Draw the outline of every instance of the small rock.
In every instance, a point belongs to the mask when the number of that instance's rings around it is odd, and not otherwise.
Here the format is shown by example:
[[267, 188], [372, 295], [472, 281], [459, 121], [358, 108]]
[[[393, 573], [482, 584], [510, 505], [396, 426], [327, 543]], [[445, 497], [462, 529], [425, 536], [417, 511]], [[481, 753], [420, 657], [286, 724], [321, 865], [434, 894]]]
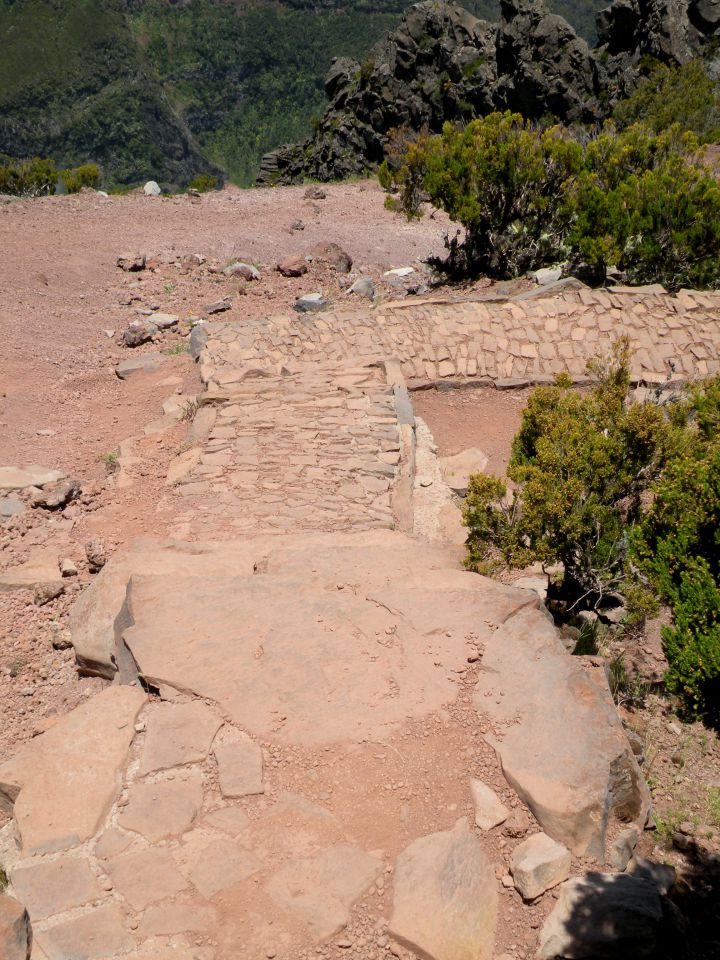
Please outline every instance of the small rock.
[[85, 543], [85, 553], [91, 573], [95, 573], [102, 569], [107, 561], [107, 555], [104, 543], [98, 539], [91, 539]]
[[376, 291], [374, 281], [369, 277], [361, 277], [352, 284], [349, 289], [349, 293], [353, 293], [371, 300], [375, 299]]
[[72, 559], [68, 558], [65, 558], [60, 561], [60, 572], [63, 577], [73, 577], [78, 575], [78, 568]]
[[531, 823], [529, 818], [525, 811], [521, 808], [516, 808], [509, 816], [504, 825], [504, 832], [509, 836], [513, 838], [518, 838], [523, 836], [531, 829]]
[[558, 266], [559, 267], [552, 267], [542, 268], [536, 271], [532, 274], [533, 278], [538, 285], [544, 285], [556, 282], [560, 280], [562, 276], [562, 267]]
[[41, 429], [36, 431], [36, 436], [46, 437], [50, 437], [55, 435], [57, 431], [47, 428], [45, 429]]
[[570, 873], [571, 855], [569, 850], [543, 833], [538, 833], [523, 841], [513, 852], [510, 868], [516, 888], [525, 900], [532, 900], [540, 896], [549, 889], [568, 879]]
[[259, 270], [253, 265], [240, 261], [236, 261], [223, 270], [226, 275], [240, 277], [248, 281], [258, 281], [262, 278]]
[[475, 474], [485, 472], [489, 461], [487, 455], [475, 446], [464, 450], [452, 456], [440, 458], [439, 463], [443, 478], [449, 487], [460, 496], [466, 496], [470, 477]]
[[153, 321], [147, 320], [138, 320], [132, 322], [124, 332], [122, 339], [125, 346], [130, 347], [135, 347], [152, 340], [154, 336], [158, 333], [158, 327]]
[[305, 229], [305, 223], [301, 220], [296, 220], [291, 224], [289, 228], [291, 232], [302, 231]]
[[137, 253], [123, 253], [117, 259], [117, 266], [126, 272], [139, 272], [145, 269], [146, 265], [146, 255]]
[[499, 799], [492, 789], [478, 779], [471, 779], [470, 788], [475, 810], [475, 824], [484, 830], [489, 830], [506, 821], [509, 815], [509, 810]]
[[402, 278], [412, 275], [415, 271], [414, 268], [408, 266], [408, 267], [395, 268], [384, 272], [383, 276], [393, 278], [391, 277]]
[[148, 181], [143, 188], [145, 195], [150, 196], [160, 196], [162, 192], [160, 187], [156, 181]]
[[625, 870], [633, 856], [634, 851], [640, 836], [640, 830], [636, 827], [631, 827], [622, 830], [612, 845], [610, 851], [610, 862], [614, 869], [620, 872]]
[[0, 957], [4, 960], [29, 960], [31, 951], [31, 936], [29, 916], [24, 906], [12, 897], [0, 894]]
[[304, 199], [319, 200], [326, 199], [327, 194], [322, 188], [316, 185], [311, 185], [304, 191]]
[[26, 508], [25, 502], [10, 498], [5, 498], [0, 500], [0, 518], [8, 518], [22, 513]]
[[0, 466], [0, 492], [9, 492], [25, 489], [32, 486], [39, 487], [66, 479], [66, 475], [62, 472], [37, 465], [32, 465], [25, 468], [21, 468], [13, 466]]
[[60, 626], [60, 624], [53, 622], [51, 625], [52, 633], [51, 642], [53, 649], [60, 650], [69, 649], [72, 645], [71, 633], [69, 629]]
[[333, 242], [322, 242], [315, 245], [310, 252], [313, 260], [319, 263], [328, 265], [334, 270], [339, 273], [349, 273], [352, 267], [353, 261], [349, 254], [345, 251], [337, 244]]
[[205, 326], [202, 322], [193, 326], [189, 338], [189, 352], [193, 360], [197, 362], [207, 342], [208, 334]]
[[127, 380], [135, 374], [146, 372], [151, 372], [159, 367], [164, 359], [159, 353], [146, 353], [123, 361], [115, 367], [115, 374], [122, 380]]
[[179, 316], [165, 313], [155, 312], [152, 317], [152, 322], [160, 329], [169, 329], [176, 326], [179, 322]]
[[80, 483], [76, 480], [68, 480], [53, 485], [50, 487], [39, 491], [32, 496], [31, 503], [33, 507], [39, 507], [51, 510], [59, 509], [71, 502], [79, 497], [82, 491]]
[[305, 259], [299, 256], [291, 256], [278, 263], [276, 269], [283, 277], [299, 277], [307, 273], [308, 268]]
[[42, 606], [54, 600], [64, 592], [64, 584], [60, 581], [53, 581], [37, 585], [34, 591], [33, 602], [38, 606]]
[[319, 312], [325, 310], [331, 305], [331, 301], [324, 297], [322, 293], [313, 293], [304, 295], [297, 299], [294, 305], [294, 309], [299, 312]]
[[230, 310], [232, 305], [232, 301], [227, 299], [206, 305], [205, 310], [208, 315], [212, 315]]

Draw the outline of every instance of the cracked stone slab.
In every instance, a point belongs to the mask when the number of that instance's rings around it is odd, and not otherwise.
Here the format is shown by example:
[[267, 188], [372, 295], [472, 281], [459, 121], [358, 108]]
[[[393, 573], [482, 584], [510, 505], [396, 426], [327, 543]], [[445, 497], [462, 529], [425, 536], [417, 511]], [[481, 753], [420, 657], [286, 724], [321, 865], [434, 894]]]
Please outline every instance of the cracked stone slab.
[[134, 733], [134, 722], [145, 700], [145, 694], [136, 687], [115, 686], [102, 691], [59, 720], [51, 729], [22, 747], [14, 757], [0, 766], [0, 805], [14, 816], [20, 834], [22, 850], [28, 854], [64, 850], [83, 842], [96, 833], [119, 792], [123, 772]]
[[127, 952], [135, 946], [134, 939], [130, 934], [122, 911], [118, 903], [108, 903], [80, 916], [43, 929], [35, 930], [35, 938], [49, 960], [96, 960]]
[[178, 774], [172, 779], [133, 783], [128, 790], [128, 800], [118, 814], [118, 824], [125, 829], [138, 833], [153, 844], [169, 836], [183, 834], [189, 829], [202, 805], [203, 797], [203, 775], [197, 770], [189, 770]]
[[116, 889], [135, 911], [141, 911], [151, 904], [173, 896], [188, 888], [187, 882], [179, 870], [171, 852], [167, 848], [157, 847], [150, 847], [143, 850], [124, 854], [108, 862], [105, 869], [113, 880]]
[[33, 922], [51, 917], [65, 911], [105, 897], [105, 893], [98, 880], [91, 870], [87, 860], [75, 857], [64, 857], [57, 860], [16, 867], [11, 874], [12, 884], [19, 897], [28, 909]]
[[188, 877], [203, 897], [209, 900], [222, 891], [253, 876], [261, 868], [262, 864], [258, 857], [239, 843], [224, 837], [208, 835], [199, 830], [187, 836], [177, 854], [179, 860], [183, 866]]
[[60, 471], [37, 465], [30, 465], [24, 468], [13, 466], [0, 466], [0, 493], [21, 490], [30, 486], [42, 487], [48, 484], [64, 480], [67, 476]]
[[208, 754], [212, 741], [222, 722], [202, 700], [179, 704], [163, 703], [150, 712], [138, 775], [143, 776], [149, 773], [185, 764], [203, 761]]
[[[466, 667], [470, 632], [480, 641], [491, 639], [494, 627], [528, 602], [528, 595], [458, 570], [435, 570], [431, 579], [418, 565], [400, 585], [392, 546], [405, 544], [401, 534], [383, 552], [373, 551], [374, 568], [368, 583], [360, 581], [362, 566], [351, 552], [341, 565], [338, 552], [327, 558], [334, 570], [329, 585], [320, 571], [322, 561], [312, 543], [307, 546], [301, 569], [283, 574], [267, 573], [246, 578], [208, 577], [134, 577], [128, 594], [129, 625], [122, 635], [144, 680], [164, 691], [176, 691], [213, 700], [234, 723], [256, 737], [273, 736], [288, 742], [314, 744], [377, 736], [412, 716], [424, 716], [456, 697], [456, 672]], [[338, 589], [338, 584], [357, 584], [357, 589]]]
[[236, 798], [264, 793], [262, 749], [248, 735], [226, 724], [213, 745], [213, 752], [217, 762], [221, 793], [226, 798]]
[[346, 926], [350, 918], [350, 910], [376, 879], [383, 867], [382, 861], [351, 844], [339, 844], [310, 859], [290, 862], [277, 871], [267, 884], [267, 890], [274, 902], [285, 909], [298, 914], [309, 926], [318, 940], [323, 941], [332, 937]]

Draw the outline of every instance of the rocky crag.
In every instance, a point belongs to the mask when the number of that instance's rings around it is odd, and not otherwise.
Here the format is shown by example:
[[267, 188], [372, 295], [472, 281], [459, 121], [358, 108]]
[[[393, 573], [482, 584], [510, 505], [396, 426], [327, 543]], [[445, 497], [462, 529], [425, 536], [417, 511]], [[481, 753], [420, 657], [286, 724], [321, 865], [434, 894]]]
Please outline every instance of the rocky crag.
[[666, 63], [682, 64], [695, 57], [713, 55], [720, 27], [720, 4], [714, 0], [618, 0], [597, 15], [598, 46], [592, 49], [561, 16], [550, 13], [543, 0], [502, 0], [499, 24], [478, 20], [460, 6], [428, 0], [409, 9], [397, 30], [375, 47], [363, 64], [349, 59], [336, 59], [327, 75], [326, 90], [330, 106], [311, 137], [302, 143], [281, 148], [263, 157], [259, 183], [291, 183], [307, 178], [329, 181], [360, 173], [382, 162], [389, 131], [402, 127], [439, 131], [444, 122], [467, 120], [498, 109], [509, 109], [537, 119], [550, 114], [567, 123], [595, 123], [607, 116], [615, 102], [635, 89], [642, 58], [651, 57]]

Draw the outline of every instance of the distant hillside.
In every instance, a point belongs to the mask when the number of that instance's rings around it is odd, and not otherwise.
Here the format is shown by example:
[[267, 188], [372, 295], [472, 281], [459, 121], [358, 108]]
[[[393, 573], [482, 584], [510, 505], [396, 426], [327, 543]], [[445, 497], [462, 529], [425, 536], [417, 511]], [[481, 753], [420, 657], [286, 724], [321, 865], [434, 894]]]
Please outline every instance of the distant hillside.
[[[253, 182], [262, 155], [281, 143], [301, 140], [327, 106], [323, 82], [333, 56], [347, 56], [362, 60], [373, 44], [397, 24], [407, 0], [192, 0], [0, 0], [0, 153], [15, 157], [46, 154], [65, 166], [93, 160], [101, 164], [110, 183], [131, 184], [153, 177], [168, 185], [182, 185], [198, 173], [219, 166], [240, 184]], [[587, 35], [593, 30], [593, 12], [604, 5], [602, 0], [555, 0], [551, 5]], [[464, 5], [477, 16], [496, 19], [500, 0], [470, 0]]]

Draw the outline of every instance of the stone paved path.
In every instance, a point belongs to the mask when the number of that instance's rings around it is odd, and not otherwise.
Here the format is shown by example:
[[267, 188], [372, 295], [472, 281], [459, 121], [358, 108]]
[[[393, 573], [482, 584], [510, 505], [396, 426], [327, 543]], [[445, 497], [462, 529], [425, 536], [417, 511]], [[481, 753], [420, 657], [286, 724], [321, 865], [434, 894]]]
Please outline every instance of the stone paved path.
[[[413, 488], [417, 450], [422, 473], [434, 475], [429, 439], [415, 429], [408, 390], [433, 383], [514, 385], [544, 381], [564, 369], [581, 382], [586, 361], [626, 332], [636, 346], [634, 377], [647, 385], [719, 371], [720, 296], [594, 292], [564, 288], [514, 302], [404, 302], [358, 312], [209, 324], [200, 366], [207, 387], [168, 479], [168, 499], [183, 505], [179, 523], [186, 538], [218, 543], [145, 543], [109, 563], [78, 603], [72, 627], [78, 662], [116, 681], [27, 745], [0, 769], [0, 802], [15, 818], [0, 834], [0, 861], [9, 869], [12, 891], [27, 905], [35, 933], [33, 960], [307, 960], [318, 956], [368, 960], [413, 956], [387, 937], [437, 959], [487, 960], [522, 935], [509, 885], [499, 886], [518, 839], [540, 827], [577, 856], [603, 861], [615, 817], [645, 825], [649, 796], [609, 695], [603, 668], [591, 658], [570, 658], [535, 596], [460, 571], [458, 551], [407, 535], [442, 528], [438, 518], [416, 522]], [[506, 835], [467, 829], [474, 815], [470, 783], [476, 777], [492, 785], [518, 822]], [[472, 877], [473, 895], [463, 909], [462, 944], [454, 914], [459, 877]], [[537, 929], [550, 910], [547, 898], [525, 908], [529, 928]]]

